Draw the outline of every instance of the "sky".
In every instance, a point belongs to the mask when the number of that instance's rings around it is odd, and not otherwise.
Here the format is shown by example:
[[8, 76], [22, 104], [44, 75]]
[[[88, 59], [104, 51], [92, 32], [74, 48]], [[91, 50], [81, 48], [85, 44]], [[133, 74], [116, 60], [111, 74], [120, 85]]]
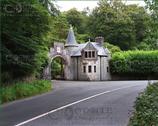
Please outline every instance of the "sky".
[[[77, 1], [73, 0], [75, 1], [71, 0], [54, 0], [56, 1], [52, 3], [54, 3], [59, 7], [60, 11], [66, 11], [72, 8], [76, 8], [78, 11], [82, 11], [84, 8], [89, 7], [90, 11], [91, 10], [97, 6], [98, 0], [75, 0]], [[123, 1], [127, 4], [138, 4], [140, 6], [145, 6], [145, 4], [143, 0], [125, 0]]]

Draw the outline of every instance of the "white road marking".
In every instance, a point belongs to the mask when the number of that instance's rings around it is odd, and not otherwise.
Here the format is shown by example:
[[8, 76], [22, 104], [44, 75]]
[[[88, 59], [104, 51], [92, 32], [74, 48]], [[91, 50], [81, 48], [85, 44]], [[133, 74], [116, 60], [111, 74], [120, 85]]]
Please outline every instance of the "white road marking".
[[38, 116], [37, 116], [25, 121], [15, 125], [13, 126], [21, 126], [25, 124], [40, 118], [46, 116], [47, 115], [55, 112], [63, 109], [68, 107], [79, 103], [85, 101], [99, 96], [105, 94], [119, 90], [128, 88], [137, 86], [139, 85], [135, 85], [133, 86], [127, 86], [122, 88], [118, 88], [111, 90], [100, 93], [97, 94], [83, 99], [77, 101], [66, 105], [58, 108], [45, 113]]

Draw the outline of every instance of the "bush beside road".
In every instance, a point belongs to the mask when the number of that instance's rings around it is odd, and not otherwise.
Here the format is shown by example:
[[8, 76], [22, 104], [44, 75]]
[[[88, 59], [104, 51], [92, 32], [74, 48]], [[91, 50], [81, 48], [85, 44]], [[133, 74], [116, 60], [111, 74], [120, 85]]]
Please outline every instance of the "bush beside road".
[[143, 93], [141, 94], [140, 95], [137, 99], [135, 105], [135, 111], [133, 117], [131, 117], [129, 124], [129, 126], [157, 126], [158, 124], [158, 83], [153, 83], [155, 84], [149, 84], [149, 85]]

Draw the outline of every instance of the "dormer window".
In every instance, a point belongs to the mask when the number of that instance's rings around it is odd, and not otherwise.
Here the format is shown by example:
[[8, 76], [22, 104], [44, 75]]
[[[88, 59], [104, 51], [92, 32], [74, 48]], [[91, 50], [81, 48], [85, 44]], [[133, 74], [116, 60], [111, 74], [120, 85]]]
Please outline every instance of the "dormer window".
[[92, 51], [89, 50], [85, 51], [84, 52], [84, 58], [88, 59], [92, 59], [91, 58], [93, 59], [96, 58], [96, 51]]

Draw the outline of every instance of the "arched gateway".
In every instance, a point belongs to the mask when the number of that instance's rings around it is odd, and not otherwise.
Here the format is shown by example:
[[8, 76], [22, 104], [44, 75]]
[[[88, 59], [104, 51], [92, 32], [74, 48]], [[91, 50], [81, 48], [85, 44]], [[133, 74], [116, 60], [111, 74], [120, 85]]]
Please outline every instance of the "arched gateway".
[[69, 31], [65, 46], [63, 43], [54, 43], [54, 47], [51, 47], [48, 55], [49, 59], [47, 67], [44, 70], [43, 75], [44, 79], [51, 79], [51, 64], [53, 59], [57, 57], [59, 57], [63, 59], [64, 63], [64, 79], [67, 80], [109, 80], [111, 79], [109, 67], [110, 53], [107, 48], [104, 48], [103, 44], [104, 40], [103, 37], [96, 37], [95, 42], [89, 42], [91, 41], [82, 44], [78, 44], [76, 41], [72, 27], [69, 30]]
[[43, 75], [44, 79], [49, 79], [49, 81], [52, 77], [51, 72], [51, 64], [54, 59], [58, 57], [61, 57], [59, 58], [63, 59], [64, 69], [64, 79], [69, 79], [68, 75], [69, 73], [68, 66], [70, 65], [69, 60], [69, 56], [68, 56], [66, 51], [64, 47], [64, 44], [62, 43], [54, 43], [54, 47], [55, 48], [51, 47], [49, 52], [48, 55], [49, 58], [47, 67], [44, 69]]

